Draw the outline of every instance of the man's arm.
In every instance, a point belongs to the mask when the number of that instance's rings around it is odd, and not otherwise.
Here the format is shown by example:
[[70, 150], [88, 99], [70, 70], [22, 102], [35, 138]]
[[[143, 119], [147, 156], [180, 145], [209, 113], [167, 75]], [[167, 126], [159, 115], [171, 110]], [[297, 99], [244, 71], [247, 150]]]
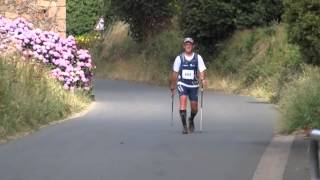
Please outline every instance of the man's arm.
[[207, 85], [206, 76], [206, 67], [204, 63], [203, 59], [199, 54], [198, 56], [198, 63], [199, 73], [200, 71], [199, 76], [199, 78], [201, 83], [206, 86]]
[[200, 76], [199, 77], [201, 81], [205, 80], [206, 78], [206, 71], [202, 71], [201, 73], [200, 71]]
[[206, 71], [202, 71], [201, 73], [200, 71], [199, 78], [201, 83], [205, 86], [209, 85], [208, 84], [208, 81], [206, 79]]
[[176, 87], [179, 74], [180, 65], [181, 61], [179, 56], [177, 56], [174, 63], [172, 73], [170, 79], [170, 89], [173, 95], [174, 95], [174, 94]]

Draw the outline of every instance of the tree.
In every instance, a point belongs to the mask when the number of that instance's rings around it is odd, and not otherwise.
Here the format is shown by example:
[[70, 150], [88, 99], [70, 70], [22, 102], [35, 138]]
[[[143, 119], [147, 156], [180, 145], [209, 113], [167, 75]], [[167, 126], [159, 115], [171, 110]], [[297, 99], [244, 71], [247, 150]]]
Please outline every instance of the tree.
[[285, 12], [284, 19], [287, 24], [288, 34], [290, 42], [294, 43], [300, 46], [301, 51], [304, 57], [304, 59], [307, 63], [316, 65], [320, 65], [320, 1], [316, 0], [285, 0], [284, 2], [285, 8]]
[[265, 12], [264, 11], [264, 7], [260, 4], [260, 0], [232, 0], [231, 3], [233, 5], [234, 9], [234, 22], [238, 29], [239, 28], [249, 28], [262, 25], [264, 22], [264, 16]]
[[274, 21], [279, 22], [282, 20], [282, 16], [284, 12], [283, 0], [261, 0], [261, 4], [262, 4], [265, 10], [265, 14], [264, 18], [267, 23]]
[[279, 22], [283, 13], [283, 7], [282, 0], [231, 0], [231, 3], [234, 7], [235, 12], [234, 13], [234, 17], [235, 23], [238, 28], [249, 28], [257, 26], [265, 25], [273, 21], [277, 21]]
[[111, 7], [115, 15], [121, 20], [129, 24], [130, 26], [130, 33], [131, 37], [138, 41], [147, 41], [151, 37], [157, 32], [162, 30], [166, 25], [168, 25], [171, 19], [174, 14], [174, 0], [131, 0], [111, 0]]
[[93, 30], [99, 18], [102, 14], [101, 13], [101, 6], [103, 1], [101, 0], [67, 0], [67, 33], [70, 34], [75, 35], [79, 35], [87, 33]]
[[181, 11], [180, 12], [180, 21], [181, 27], [184, 32], [185, 36], [192, 36], [198, 41], [201, 49], [209, 53], [214, 51], [216, 44], [230, 35], [235, 29], [244, 28], [250, 28], [267, 24], [273, 21], [280, 21], [283, 10], [282, 1], [280, 0], [180, 0]]
[[200, 42], [199, 43], [200, 48], [208, 52], [213, 50], [215, 45], [218, 41], [223, 39], [233, 32], [235, 28], [234, 22], [233, 20], [234, 16], [233, 14], [234, 10], [233, 6], [229, 3], [217, 0], [180, 0], [181, 6], [180, 22], [181, 28], [186, 36], [190, 36], [196, 39], [196, 42]]

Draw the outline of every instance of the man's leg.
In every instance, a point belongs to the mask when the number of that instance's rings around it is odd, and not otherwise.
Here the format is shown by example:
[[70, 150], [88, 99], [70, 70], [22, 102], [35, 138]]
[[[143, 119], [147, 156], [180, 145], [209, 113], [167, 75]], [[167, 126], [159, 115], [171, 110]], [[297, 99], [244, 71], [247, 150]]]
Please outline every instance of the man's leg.
[[187, 134], [188, 132], [186, 119], [187, 115], [186, 107], [187, 103], [187, 96], [183, 95], [181, 96], [180, 97], [180, 115], [183, 127], [183, 134]]
[[188, 93], [186, 88], [183, 86], [178, 86], [177, 88], [179, 93], [180, 99], [180, 115], [183, 127], [183, 134], [187, 134], [188, 132], [186, 119], [187, 117], [187, 110], [186, 112], [187, 104], [187, 97]]
[[189, 95], [190, 100], [191, 112], [189, 119], [189, 129], [190, 133], [193, 133], [194, 131], [195, 126], [194, 125], [194, 119], [197, 114], [198, 110], [198, 88], [195, 88], [190, 91], [190, 97]]
[[191, 101], [191, 113], [189, 119], [189, 130], [192, 134], [194, 131], [194, 127], [195, 129], [194, 123], [194, 119], [197, 114], [198, 110], [198, 101]]

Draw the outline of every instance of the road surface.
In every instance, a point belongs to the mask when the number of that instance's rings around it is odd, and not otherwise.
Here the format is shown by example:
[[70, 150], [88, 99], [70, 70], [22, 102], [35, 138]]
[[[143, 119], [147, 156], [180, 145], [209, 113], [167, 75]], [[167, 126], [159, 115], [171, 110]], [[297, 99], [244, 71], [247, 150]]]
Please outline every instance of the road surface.
[[[272, 138], [277, 113], [272, 104], [258, 102], [253, 98], [210, 92], [205, 92], [204, 113], [204, 132], [190, 135], [182, 135], [178, 113], [176, 108], [174, 127], [170, 127], [171, 113], [171, 100], [168, 89], [141, 84], [118, 81], [96, 80], [96, 103], [91, 111], [83, 117], [74, 120], [44, 128], [33, 134], [0, 146], [0, 180], [7, 180], [196, 180], [251, 180], [261, 157]], [[199, 117], [197, 117], [197, 129]]]

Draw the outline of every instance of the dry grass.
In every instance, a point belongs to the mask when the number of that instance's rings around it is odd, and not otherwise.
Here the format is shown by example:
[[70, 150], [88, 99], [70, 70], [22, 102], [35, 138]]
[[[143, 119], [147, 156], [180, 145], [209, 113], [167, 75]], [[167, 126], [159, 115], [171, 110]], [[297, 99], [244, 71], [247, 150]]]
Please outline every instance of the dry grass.
[[53, 121], [62, 119], [87, 107], [90, 101], [88, 97], [81, 92], [76, 92], [72, 93], [65, 91], [61, 85], [54, 79], [49, 76], [48, 69], [32, 61], [21, 61], [20, 56], [16, 55], [10, 55], [12, 56], [0, 58], [0, 70], [1, 74], [0, 79], [0, 138], [1, 139], [23, 132], [27, 132], [38, 128]]
[[[283, 73], [294, 68], [295, 64], [301, 63], [301, 57], [294, 57], [298, 50], [288, 43], [285, 30], [283, 25], [274, 25], [274, 26], [241, 31], [236, 32], [231, 38], [221, 45], [221, 49], [219, 55], [214, 60], [214, 64], [212, 69], [209, 69], [210, 79], [213, 79], [214, 83], [210, 87], [216, 90], [223, 90], [229, 92], [238, 93], [253, 96], [267, 100], [273, 100], [280, 92], [281, 86], [286, 83], [281, 81], [287, 78], [288, 74]], [[290, 72], [294, 74], [296, 72]]]
[[96, 73], [96, 77], [108, 79], [117, 79], [135, 81], [150, 83], [158, 85], [168, 85], [168, 79], [172, 64], [175, 57], [180, 51], [181, 43], [181, 39], [180, 34], [176, 31], [166, 31], [153, 38], [150, 42], [144, 43], [138, 43], [133, 41], [128, 35], [128, 25], [121, 22], [117, 22], [105, 35], [105, 39], [93, 50], [94, 62], [97, 66]]

